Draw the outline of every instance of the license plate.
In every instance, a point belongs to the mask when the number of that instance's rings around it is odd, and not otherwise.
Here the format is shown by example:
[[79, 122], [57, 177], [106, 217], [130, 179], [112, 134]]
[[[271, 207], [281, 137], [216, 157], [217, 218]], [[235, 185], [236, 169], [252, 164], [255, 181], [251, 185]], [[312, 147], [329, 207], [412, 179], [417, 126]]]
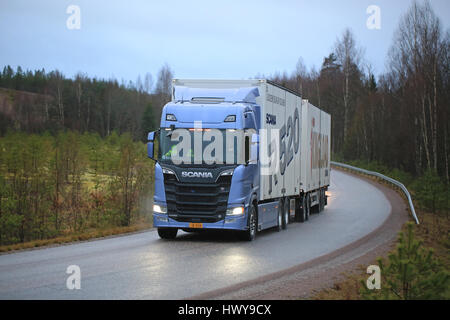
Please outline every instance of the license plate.
[[201, 223], [189, 223], [189, 227], [192, 228], [203, 228], [203, 224]]

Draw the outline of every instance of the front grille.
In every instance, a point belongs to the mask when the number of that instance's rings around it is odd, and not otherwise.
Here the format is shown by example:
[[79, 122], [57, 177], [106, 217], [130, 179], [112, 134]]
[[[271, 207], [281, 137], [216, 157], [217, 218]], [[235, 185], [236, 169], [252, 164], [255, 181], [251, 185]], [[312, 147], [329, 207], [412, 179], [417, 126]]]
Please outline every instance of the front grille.
[[179, 182], [174, 175], [164, 174], [164, 181], [168, 211], [169, 216], [174, 219], [181, 222], [215, 222], [224, 219], [226, 212], [228, 199], [231, 183], [231, 176], [220, 176], [215, 183], [195, 183]]

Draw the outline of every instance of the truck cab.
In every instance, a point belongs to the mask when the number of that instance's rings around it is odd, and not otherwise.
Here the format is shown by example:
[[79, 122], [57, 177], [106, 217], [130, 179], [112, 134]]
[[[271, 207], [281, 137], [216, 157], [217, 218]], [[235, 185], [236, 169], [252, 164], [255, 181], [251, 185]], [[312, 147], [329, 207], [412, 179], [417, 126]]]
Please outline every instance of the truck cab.
[[[248, 231], [250, 227], [248, 213], [252, 201], [258, 199], [259, 176], [257, 167], [259, 118], [261, 118], [260, 108], [254, 99], [259, 95], [258, 88], [248, 87], [237, 89], [205, 89], [201, 90], [174, 86], [174, 99], [163, 107], [159, 131], [149, 133], [148, 153], [150, 158], [155, 159], [155, 182], [153, 223], [162, 238], [174, 238], [178, 229], [189, 231], [196, 229], [224, 229]], [[158, 150], [154, 150], [156, 140], [158, 145]]]

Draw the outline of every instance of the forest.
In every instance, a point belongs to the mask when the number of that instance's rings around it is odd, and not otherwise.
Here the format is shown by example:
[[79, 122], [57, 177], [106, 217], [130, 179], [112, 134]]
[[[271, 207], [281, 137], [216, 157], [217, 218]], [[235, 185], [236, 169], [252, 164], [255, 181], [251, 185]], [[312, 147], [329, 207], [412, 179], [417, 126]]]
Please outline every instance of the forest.
[[136, 82], [120, 83], [115, 79], [103, 79], [91, 78], [79, 72], [73, 79], [65, 76], [58, 70], [47, 72], [45, 70], [23, 71], [20, 66], [15, 70], [8, 65], [4, 67], [0, 75], [0, 134], [4, 135], [8, 128], [29, 133], [40, 133], [47, 131], [54, 133], [60, 130], [75, 130], [79, 132], [96, 132], [104, 138], [114, 131], [120, 134], [128, 131], [135, 140], [145, 140], [148, 131], [155, 128], [155, 122], [163, 105], [170, 100], [170, 92], [171, 80], [173, 73], [168, 65], [164, 65], [158, 73], [158, 80], [154, 89], [152, 75], [147, 73], [143, 82], [139, 76]]
[[[150, 72], [133, 82], [91, 78], [81, 72], [69, 79], [59, 71], [13, 69], [6, 65], [0, 74], [0, 245], [54, 237], [67, 233], [111, 226], [126, 226], [148, 218], [147, 201], [150, 197], [153, 163], [146, 158], [145, 143], [147, 133], [157, 127], [162, 107], [170, 98], [170, 87], [174, 71], [166, 63], [158, 72], [155, 83]], [[292, 72], [275, 73], [270, 76], [258, 75], [254, 78], [268, 78], [301, 94], [304, 98], [332, 115], [332, 152], [334, 160], [370, 167], [392, 174], [417, 190], [417, 199], [430, 211], [448, 211], [448, 199], [450, 138], [449, 103], [450, 30], [445, 30], [429, 3], [420, 4], [415, 2], [401, 18], [388, 54], [385, 73], [376, 76], [351, 30], [344, 30], [318, 70], [306, 68], [301, 58]]]

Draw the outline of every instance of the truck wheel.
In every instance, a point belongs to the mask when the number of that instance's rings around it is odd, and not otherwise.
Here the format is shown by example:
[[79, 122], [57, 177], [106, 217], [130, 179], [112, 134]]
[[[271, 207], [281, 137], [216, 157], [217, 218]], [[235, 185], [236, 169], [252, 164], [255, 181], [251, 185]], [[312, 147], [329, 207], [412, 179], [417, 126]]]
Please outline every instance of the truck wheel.
[[318, 203], [316, 205], [312, 206], [310, 204], [309, 213], [312, 214], [316, 214], [320, 213], [320, 191], [318, 192], [316, 197], [318, 197]]
[[309, 193], [306, 197], [306, 201], [305, 206], [306, 210], [305, 215], [306, 219], [305, 221], [309, 220], [310, 215], [311, 211], [311, 205], [310, 196]]
[[284, 211], [282, 225], [282, 229], [287, 229], [287, 225], [289, 224], [290, 208], [290, 203], [289, 198], [285, 198], [284, 202], [283, 211]]
[[298, 198], [295, 201], [295, 219], [294, 217], [295, 222], [303, 222], [302, 217], [302, 200]]
[[283, 201], [281, 200], [280, 199], [278, 203], [278, 207], [277, 224], [277, 230], [278, 232], [282, 230], [283, 226]]
[[252, 205], [249, 210], [248, 224], [248, 228], [247, 230], [242, 232], [241, 235], [242, 240], [248, 241], [252, 241], [254, 240], [256, 236], [257, 226], [257, 221], [256, 210], [254, 205]]
[[302, 200], [299, 200], [297, 217], [298, 221], [303, 223], [304, 222], [307, 220], [306, 211], [306, 196], [304, 196], [300, 199]]
[[165, 239], [172, 239], [176, 238], [177, 233], [178, 229], [176, 228], [158, 228], [157, 230], [160, 237], [160, 238]]
[[325, 208], [325, 203], [326, 199], [325, 194], [325, 189], [322, 189], [322, 192], [319, 194], [323, 197], [320, 198], [321, 202], [320, 200], [320, 211], [323, 211]]
[[320, 200], [320, 211], [323, 211], [325, 206], [325, 191], [326, 190], [322, 189], [320, 195], [321, 195]]
[[321, 191], [319, 191], [318, 196], [318, 204], [316, 204], [316, 205], [312, 207], [312, 211], [310, 212], [319, 214], [321, 210]]

